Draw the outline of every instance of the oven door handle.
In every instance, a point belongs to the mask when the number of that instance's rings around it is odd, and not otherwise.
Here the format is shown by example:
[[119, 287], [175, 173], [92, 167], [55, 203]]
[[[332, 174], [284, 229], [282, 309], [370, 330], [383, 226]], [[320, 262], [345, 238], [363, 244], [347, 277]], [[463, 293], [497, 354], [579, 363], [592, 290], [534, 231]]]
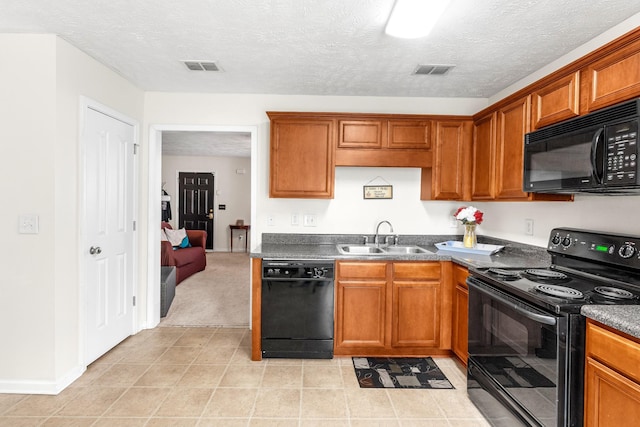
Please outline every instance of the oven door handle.
[[555, 317], [542, 314], [531, 311], [525, 306], [510, 298], [501, 295], [497, 293], [493, 293], [477, 285], [472, 277], [467, 278], [467, 284], [475, 290], [486, 295], [490, 298], [500, 302], [508, 306], [518, 313], [536, 322], [548, 325], [556, 325], [557, 321]]

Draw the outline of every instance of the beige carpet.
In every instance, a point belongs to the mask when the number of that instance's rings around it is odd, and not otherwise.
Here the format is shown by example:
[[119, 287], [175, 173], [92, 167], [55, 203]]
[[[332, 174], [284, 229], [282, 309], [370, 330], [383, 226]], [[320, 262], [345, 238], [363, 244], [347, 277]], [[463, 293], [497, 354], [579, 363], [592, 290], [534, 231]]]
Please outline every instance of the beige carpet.
[[207, 266], [204, 271], [197, 273], [186, 279], [177, 286], [175, 296], [166, 317], [161, 318], [160, 326], [195, 326], [248, 327], [250, 312], [249, 304], [250, 300], [250, 259], [247, 253], [215, 253], [207, 253]]

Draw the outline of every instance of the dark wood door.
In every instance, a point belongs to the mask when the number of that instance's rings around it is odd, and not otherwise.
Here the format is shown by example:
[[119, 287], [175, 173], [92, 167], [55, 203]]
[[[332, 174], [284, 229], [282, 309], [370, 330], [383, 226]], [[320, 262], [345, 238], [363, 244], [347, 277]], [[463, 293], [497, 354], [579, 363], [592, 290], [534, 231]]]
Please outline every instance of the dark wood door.
[[213, 230], [214, 202], [214, 175], [210, 173], [179, 172], [179, 194], [180, 192], [178, 223], [179, 228], [203, 230], [207, 231], [207, 236], [206, 249], [213, 249], [213, 239], [214, 235]]

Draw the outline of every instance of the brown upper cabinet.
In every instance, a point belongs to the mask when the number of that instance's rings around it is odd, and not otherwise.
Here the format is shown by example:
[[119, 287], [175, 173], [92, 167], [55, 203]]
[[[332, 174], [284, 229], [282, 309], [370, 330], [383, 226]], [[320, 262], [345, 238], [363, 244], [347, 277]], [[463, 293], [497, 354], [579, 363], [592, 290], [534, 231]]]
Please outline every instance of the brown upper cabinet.
[[531, 95], [527, 95], [501, 106], [495, 110], [486, 111], [475, 120], [473, 131], [473, 146], [471, 156], [471, 200], [508, 200], [512, 201], [557, 200], [561, 201], [572, 200], [572, 195], [561, 195], [523, 192], [524, 135], [530, 130]]
[[528, 193], [523, 192], [524, 136], [529, 130], [530, 96], [526, 96], [498, 110], [497, 114], [496, 179], [495, 198], [500, 199], [528, 199]]
[[529, 130], [530, 96], [526, 96], [487, 114], [479, 118], [474, 124], [474, 136], [472, 156], [472, 171], [471, 198], [475, 200], [530, 200], [529, 194], [522, 191], [523, 170], [524, 136]]
[[337, 148], [358, 148], [379, 149], [383, 147], [383, 138], [384, 134], [383, 129], [384, 125], [382, 120], [338, 120], [339, 137], [338, 137]]
[[431, 120], [424, 116], [389, 115], [345, 114], [334, 114], [338, 124], [338, 132], [336, 150], [336, 166], [407, 167], [431, 167], [432, 160], [431, 145]]
[[427, 120], [417, 119], [408, 120], [387, 120], [387, 147], [393, 149], [416, 149], [429, 150], [431, 147], [431, 140], [430, 136], [431, 126], [431, 121]]
[[422, 169], [421, 200], [468, 200], [470, 188], [470, 164], [472, 133], [472, 120], [448, 120], [435, 122], [434, 141], [433, 167]]
[[431, 122], [428, 120], [412, 119], [400, 120], [378, 119], [373, 118], [353, 120], [344, 119], [338, 120], [339, 133], [337, 147], [339, 149], [347, 148], [356, 149], [423, 149], [427, 150], [431, 148], [430, 131]]
[[496, 150], [496, 134], [497, 112], [493, 111], [474, 121], [473, 130], [472, 159], [471, 174], [471, 200], [493, 200], [495, 196], [495, 172]]
[[[582, 71], [582, 102], [583, 106], [582, 113], [586, 113], [636, 97], [640, 95], [640, 39], [636, 39], [628, 44], [617, 47], [620, 42], [612, 41], [613, 49], [605, 55], [587, 65]], [[602, 49], [607, 50], [607, 45]], [[622, 42], [627, 39], [623, 37]]]
[[579, 72], [575, 72], [562, 77], [536, 90], [532, 94], [531, 105], [531, 130], [535, 130], [539, 128], [565, 120], [579, 115], [579, 101], [580, 85]]
[[272, 112], [268, 112], [271, 122], [270, 177], [270, 198], [333, 198], [334, 191], [335, 149], [335, 121], [330, 119], [300, 116], [283, 115]]

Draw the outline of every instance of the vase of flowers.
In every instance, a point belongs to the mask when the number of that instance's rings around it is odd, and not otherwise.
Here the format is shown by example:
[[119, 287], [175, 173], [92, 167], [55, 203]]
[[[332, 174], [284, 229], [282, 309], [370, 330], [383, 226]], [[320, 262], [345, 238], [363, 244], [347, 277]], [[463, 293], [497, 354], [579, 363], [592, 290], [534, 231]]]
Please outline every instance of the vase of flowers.
[[469, 248], [475, 248], [477, 244], [476, 226], [480, 224], [483, 220], [483, 212], [472, 206], [460, 207], [453, 216], [465, 226], [465, 232], [463, 238], [463, 246]]

